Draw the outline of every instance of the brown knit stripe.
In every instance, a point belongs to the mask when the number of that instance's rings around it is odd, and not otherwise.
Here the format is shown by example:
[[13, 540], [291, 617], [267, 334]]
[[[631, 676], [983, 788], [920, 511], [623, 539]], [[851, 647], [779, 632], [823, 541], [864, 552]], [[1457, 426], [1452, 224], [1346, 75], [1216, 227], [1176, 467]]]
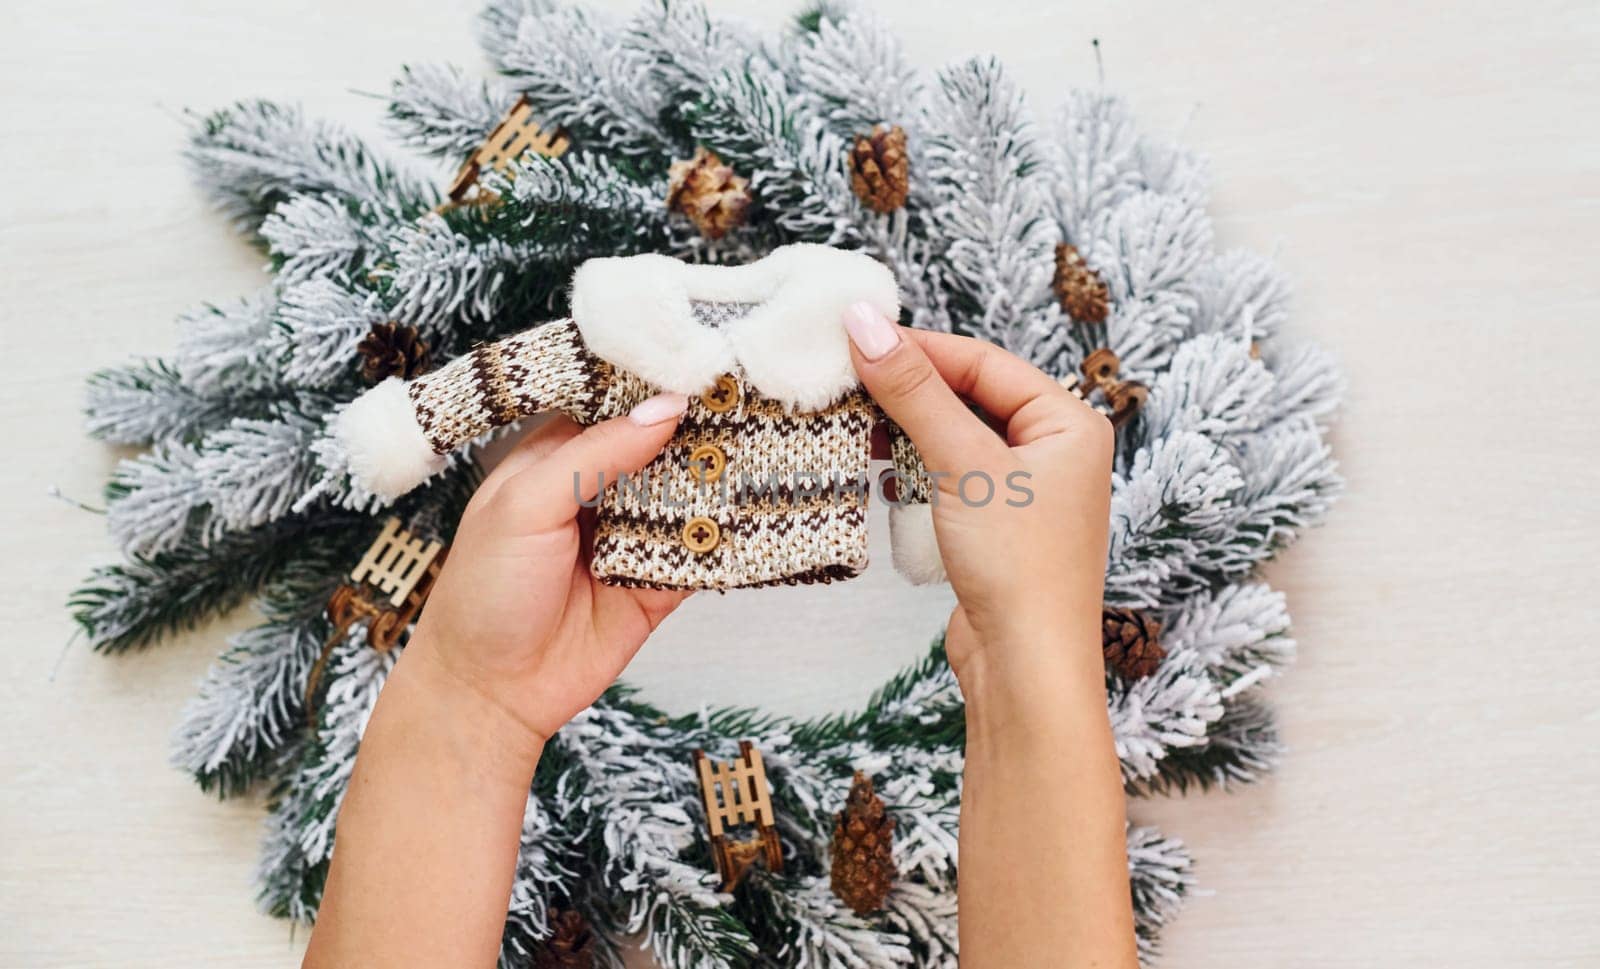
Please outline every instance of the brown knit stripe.
[[[825, 504], [806, 510], [748, 514], [741, 513], [736, 520], [719, 520], [720, 542], [716, 549], [705, 553], [684, 552], [697, 559], [716, 555], [718, 551], [737, 544], [740, 540], [761, 532], [781, 536], [795, 530], [819, 532], [833, 525], [850, 525], [863, 520], [864, 509]], [[689, 517], [666, 518], [650, 515], [639, 517], [607, 512], [596, 528], [597, 541], [602, 534], [609, 538], [661, 543], [674, 547], [682, 547], [682, 532]]]
[[898, 499], [904, 502], [927, 503], [932, 495], [933, 485], [919, 454], [907, 435], [898, 426], [890, 423], [890, 447], [892, 461], [897, 475], [896, 484]]
[[439, 441], [437, 433], [438, 419], [433, 410], [431, 397], [425, 393], [426, 386], [419, 381], [413, 380], [407, 384], [407, 390], [419, 427], [432, 450], [437, 454], [446, 454], [450, 447], [447, 442]]
[[[810, 567], [789, 575], [766, 578], [735, 572], [719, 553], [726, 551], [725, 545], [699, 556], [678, 545], [665, 544], [658, 537], [620, 534], [603, 526], [597, 531], [592, 569], [604, 584], [656, 588], [740, 588], [835, 581], [859, 574], [860, 569], [848, 563], [835, 562]], [[625, 565], [637, 566], [626, 571], [618, 570]]]
[[586, 387], [587, 392], [582, 402], [584, 416], [588, 422], [597, 422], [600, 418], [600, 409], [609, 389], [616, 381], [615, 369], [610, 363], [595, 356], [584, 347], [574, 327], [573, 336], [575, 350], [581, 354], [587, 365], [592, 376]]
[[668, 541], [662, 538], [631, 535], [602, 525], [596, 531], [591, 569], [597, 577], [607, 581], [614, 576], [624, 576], [645, 581], [671, 583], [681, 576], [683, 583], [706, 586], [718, 585], [717, 577], [732, 574], [728, 547], [725, 543], [700, 556], [681, 545], [681, 539]]
[[775, 426], [784, 427], [804, 426], [819, 420], [835, 420], [858, 416], [862, 421], [870, 420], [872, 416], [868, 397], [858, 393], [851, 393], [832, 404], [817, 411], [807, 412], [798, 411], [788, 405], [755, 392], [745, 384], [742, 388], [740, 407], [720, 414], [704, 408], [705, 420], [709, 423], [726, 423], [744, 424], [752, 420], [769, 421]]
[[816, 411], [802, 412], [782, 402], [755, 392], [746, 386], [742, 395], [745, 417], [771, 420], [814, 419], [825, 416], [830, 416], [866, 409], [866, 398], [860, 392], [853, 392]]
[[[724, 587], [746, 589], [802, 585], [823, 584], [851, 579], [860, 574], [860, 570], [844, 565], [835, 564], [809, 570], [786, 577], [735, 584]], [[629, 588], [638, 588], [668, 591], [703, 588], [699, 585], [668, 582], [652, 582], [620, 576], [602, 576], [601, 581], [606, 585]]]
[[811, 510], [819, 507], [828, 508], [859, 507], [865, 505], [868, 493], [865, 476], [839, 478], [836, 485], [832, 479], [823, 484], [821, 493], [800, 496], [796, 488], [786, 485], [757, 493], [755, 487], [749, 490], [738, 507], [741, 514], [777, 513], [781, 514]]
[[757, 430], [760, 434], [774, 434], [785, 437], [814, 434], [823, 429], [834, 429], [847, 434], [865, 434], [870, 432], [871, 424], [863, 412], [845, 412], [825, 417], [782, 416], [775, 418], [753, 418], [744, 422], [744, 428]]
[[687, 556], [717, 556], [719, 551], [725, 551], [738, 537], [737, 527], [731, 522], [717, 521], [721, 535], [718, 547], [706, 553], [693, 553], [682, 547], [682, 531], [688, 521], [688, 515], [675, 518], [657, 517], [630, 517], [624, 514], [613, 514], [608, 512], [596, 531], [597, 548], [602, 534], [607, 540], [616, 541], [628, 540], [663, 544], [681, 550]]
[[410, 382], [406, 387], [420, 427], [433, 450], [440, 454], [448, 453], [465, 441], [487, 429], [486, 416], [477, 402], [477, 395], [471, 379], [471, 358], [463, 356], [438, 370]]
[[510, 385], [501, 349], [498, 344], [487, 344], [472, 352], [473, 371], [482, 396], [482, 403], [489, 412], [494, 423], [500, 425], [511, 423], [523, 416]]
[[[715, 485], [708, 489], [708, 503], [720, 527], [727, 527], [724, 518], [742, 521], [758, 518], [785, 517], [816, 511], [842, 510], [865, 507], [870, 500], [863, 488], [865, 478], [842, 478], [836, 495], [830, 483], [824, 484], [820, 492], [802, 495], [788, 483], [769, 490], [764, 482], [758, 482], [740, 499], [739, 482], [730, 480], [725, 501]], [[637, 502], [630, 492], [626, 497], [616, 494], [617, 485], [601, 501], [607, 521], [653, 528], [681, 527], [688, 518], [707, 510], [705, 506], [697, 502], [676, 506], [658, 502]], [[689, 494], [691, 486], [685, 482], [675, 490], [679, 494]]]

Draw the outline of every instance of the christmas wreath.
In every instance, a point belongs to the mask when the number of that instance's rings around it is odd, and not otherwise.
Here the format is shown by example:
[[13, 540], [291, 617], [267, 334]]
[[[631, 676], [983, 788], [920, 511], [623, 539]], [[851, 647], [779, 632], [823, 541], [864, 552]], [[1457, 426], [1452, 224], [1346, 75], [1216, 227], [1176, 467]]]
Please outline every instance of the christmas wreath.
[[[408, 67], [395, 82], [386, 113], [404, 141], [460, 169], [447, 190], [385, 159], [344, 130], [267, 101], [244, 101], [197, 121], [187, 153], [207, 194], [270, 255], [273, 279], [256, 295], [184, 316], [175, 353], [96, 374], [89, 384], [88, 427], [100, 439], [147, 449], [120, 464], [108, 486], [109, 528], [127, 560], [96, 571], [72, 600], [77, 618], [99, 650], [125, 651], [254, 599], [265, 621], [232, 639], [181, 720], [173, 759], [223, 797], [265, 785], [272, 798], [259, 879], [263, 905], [274, 914], [309, 921], [318, 907], [339, 805], [364, 724], [426, 589], [361, 582], [364, 553], [397, 542], [433, 568], [478, 477], [468, 452], [429, 486], [387, 507], [352, 485], [328, 425], [343, 405], [383, 376], [415, 374], [474, 345], [561, 313], [573, 267], [589, 257], [657, 251], [695, 261], [747, 262], [785, 243], [820, 242], [865, 250], [895, 271], [909, 324], [987, 338], [1058, 375], [1078, 374], [1119, 426], [1104, 616], [1110, 717], [1130, 794], [1249, 782], [1271, 766], [1279, 745], [1258, 688], [1294, 655], [1283, 596], [1253, 578], [1254, 568], [1323, 517], [1339, 485], [1324, 435], [1340, 389], [1335, 369], [1319, 350], [1284, 339], [1286, 283], [1261, 255], [1215, 249], [1200, 159], [1137, 131], [1122, 100], [1100, 90], [1072, 92], [1051, 124], [1038, 124], [998, 62], [974, 58], [924, 78], [870, 13], [827, 2], [769, 38], [711, 18], [694, 2], [653, 3], [623, 22], [548, 0], [495, 0], [481, 16], [482, 44], [502, 76], [486, 83], [445, 67]], [[640, 934], [664, 966], [955, 966], [956, 843], [963, 740], [962, 700], [938, 645], [857, 713], [804, 722], [735, 709], [671, 718], [617, 687], [552, 741], [530, 797], [502, 952], [505, 965], [618, 965], [619, 945]], [[764, 764], [779, 865], [710, 835], [695, 750], [715, 765]], [[1147, 957], [1191, 882], [1183, 845], [1146, 827], [1129, 827], [1128, 845], [1141, 952]], [[713, 865], [749, 867], [737, 891], [725, 892]]]

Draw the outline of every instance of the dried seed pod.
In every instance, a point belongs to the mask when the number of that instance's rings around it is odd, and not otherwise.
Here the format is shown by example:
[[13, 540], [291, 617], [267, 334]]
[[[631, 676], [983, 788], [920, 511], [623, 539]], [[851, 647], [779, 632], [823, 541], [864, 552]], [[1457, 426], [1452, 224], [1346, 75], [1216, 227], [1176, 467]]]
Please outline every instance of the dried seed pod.
[[1102, 644], [1106, 667], [1124, 679], [1131, 680], [1144, 678], [1156, 670], [1166, 653], [1160, 643], [1161, 623], [1146, 614], [1126, 608], [1104, 607], [1102, 619]]
[[1055, 252], [1055, 271], [1053, 289], [1062, 309], [1078, 322], [1101, 323], [1107, 319], [1109, 304], [1109, 291], [1107, 286], [1087, 264], [1078, 249], [1069, 243], [1057, 244]]
[[907, 135], [901, 126], [875, 125], [870, 135], [856, 136], [849, 158], [852, 192], [871, 210], [880, 213], [889, 213], [904, 206], [909, 195], [909, 161], [906, 149]]
[[886, 813], [884, 802], [875, 794], [871, 778], [857, 770], [843, 811], [836, 815], [830, 876], [831, 890], [858, 915], [865, 916], [882, 908], [898, 874], [891, 854], [895, 819]]
[[746, 221], [753, 200], [748, 180], [735, 174], [717, 155], [701, 146], [691, 159], [673, 162], [669, 169], [669, 190], [666, 202], [670, 210], [687, 216], [706, 239], [716, 240]]

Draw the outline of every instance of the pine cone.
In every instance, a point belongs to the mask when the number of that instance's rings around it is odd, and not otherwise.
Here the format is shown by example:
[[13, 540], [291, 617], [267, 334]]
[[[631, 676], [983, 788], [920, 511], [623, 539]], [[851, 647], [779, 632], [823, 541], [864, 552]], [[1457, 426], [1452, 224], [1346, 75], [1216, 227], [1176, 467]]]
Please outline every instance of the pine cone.
[[692, 159], [673, 162], [669, 169], [669, 191], [666, 204], [670, 210], [687, 216], [705, 238], [712, 240], [720, 239], [731, 229], [745, 223], [753, 199], [747, 179], [735, 175], [731, 167], [724, 165], [718, 156], [702, 146], [697, 149]]
[[391, 376], [408, 379], [426, 371], [429, 365], [430, 353], [427, 344], [420, 339], [416, 328], [392, 322], [386, 322], [374, 325], [356, 347], [361, 358], [361, 375], [370, 383], [375, 384]]
[[888, 126], [880, 124], [874, 127], [870, 135], [857, 136], [850, 154], [851, 183], [852, 191], [870, 209], [879, 213], [888, 213], [903, 207], [909, 195], [909, 164], [906, 149], [906, 132], [899, 126]]
[[832, 847], [831, 886], [833, 893], [858, 915], [867, 915], [882, 908], [897, 873], [892, 856], [892, 842], [895, 820], [886, 814], [883, 801], [875, 795], [871, 778], [857, 770], [844, 809], [836, 817]]
[[589, 925], [579, 912], [571, 910], [550, 909], [548, 915], [552, 933], [541, 948], [533, 954], [532, 969], [592, 969], [594, 962], [594, 938]]
[[1075, 246], [1064, 243], [1057, 245], [1055, 253], [1056, 268], [1053, 283], [1054, 292], [1062, 308], [1077, 322], [1104, 323], [1108, 313], [1109, 292], [1107, 286], [1087, 264]]
[[1102, 641], [1105, 664], [1123, 678], [1129, 680], [1141, 679], [1154, 672], [1165, 655], [1160, 643], [1161, 623], [1147, 615], [1130, 609], [1105, 607], [1103, 611]]

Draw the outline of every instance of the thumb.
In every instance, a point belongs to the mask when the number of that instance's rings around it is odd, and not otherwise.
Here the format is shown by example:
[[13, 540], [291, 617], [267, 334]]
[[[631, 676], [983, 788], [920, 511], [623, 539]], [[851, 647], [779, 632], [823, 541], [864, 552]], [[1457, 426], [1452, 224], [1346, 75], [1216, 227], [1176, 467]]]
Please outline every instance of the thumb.
[[621, 475], [637, 472], [657, 456], [671, 438], [688, 404], [685, 395], [664, 392], [639, 403], [628, 415], [608, 420], [587, 428], [526, 469], [515, 473], [500, 489], [512, 506], [514, 527], [531, 532], [551, 530], [575, 519], [583, 503], [592, 502], [604, 484], [612, 483]]
[[852, 344], [852, 358], [860, 380], [884, 412], [906, 432], [929, 468], [946, 472], [978, 459], [995, 448], [999, 440], [950, 388], [918, 342], [904, 338], [898, 325], [867, 302], [853, 304], [845, 313], [845, 327]]

